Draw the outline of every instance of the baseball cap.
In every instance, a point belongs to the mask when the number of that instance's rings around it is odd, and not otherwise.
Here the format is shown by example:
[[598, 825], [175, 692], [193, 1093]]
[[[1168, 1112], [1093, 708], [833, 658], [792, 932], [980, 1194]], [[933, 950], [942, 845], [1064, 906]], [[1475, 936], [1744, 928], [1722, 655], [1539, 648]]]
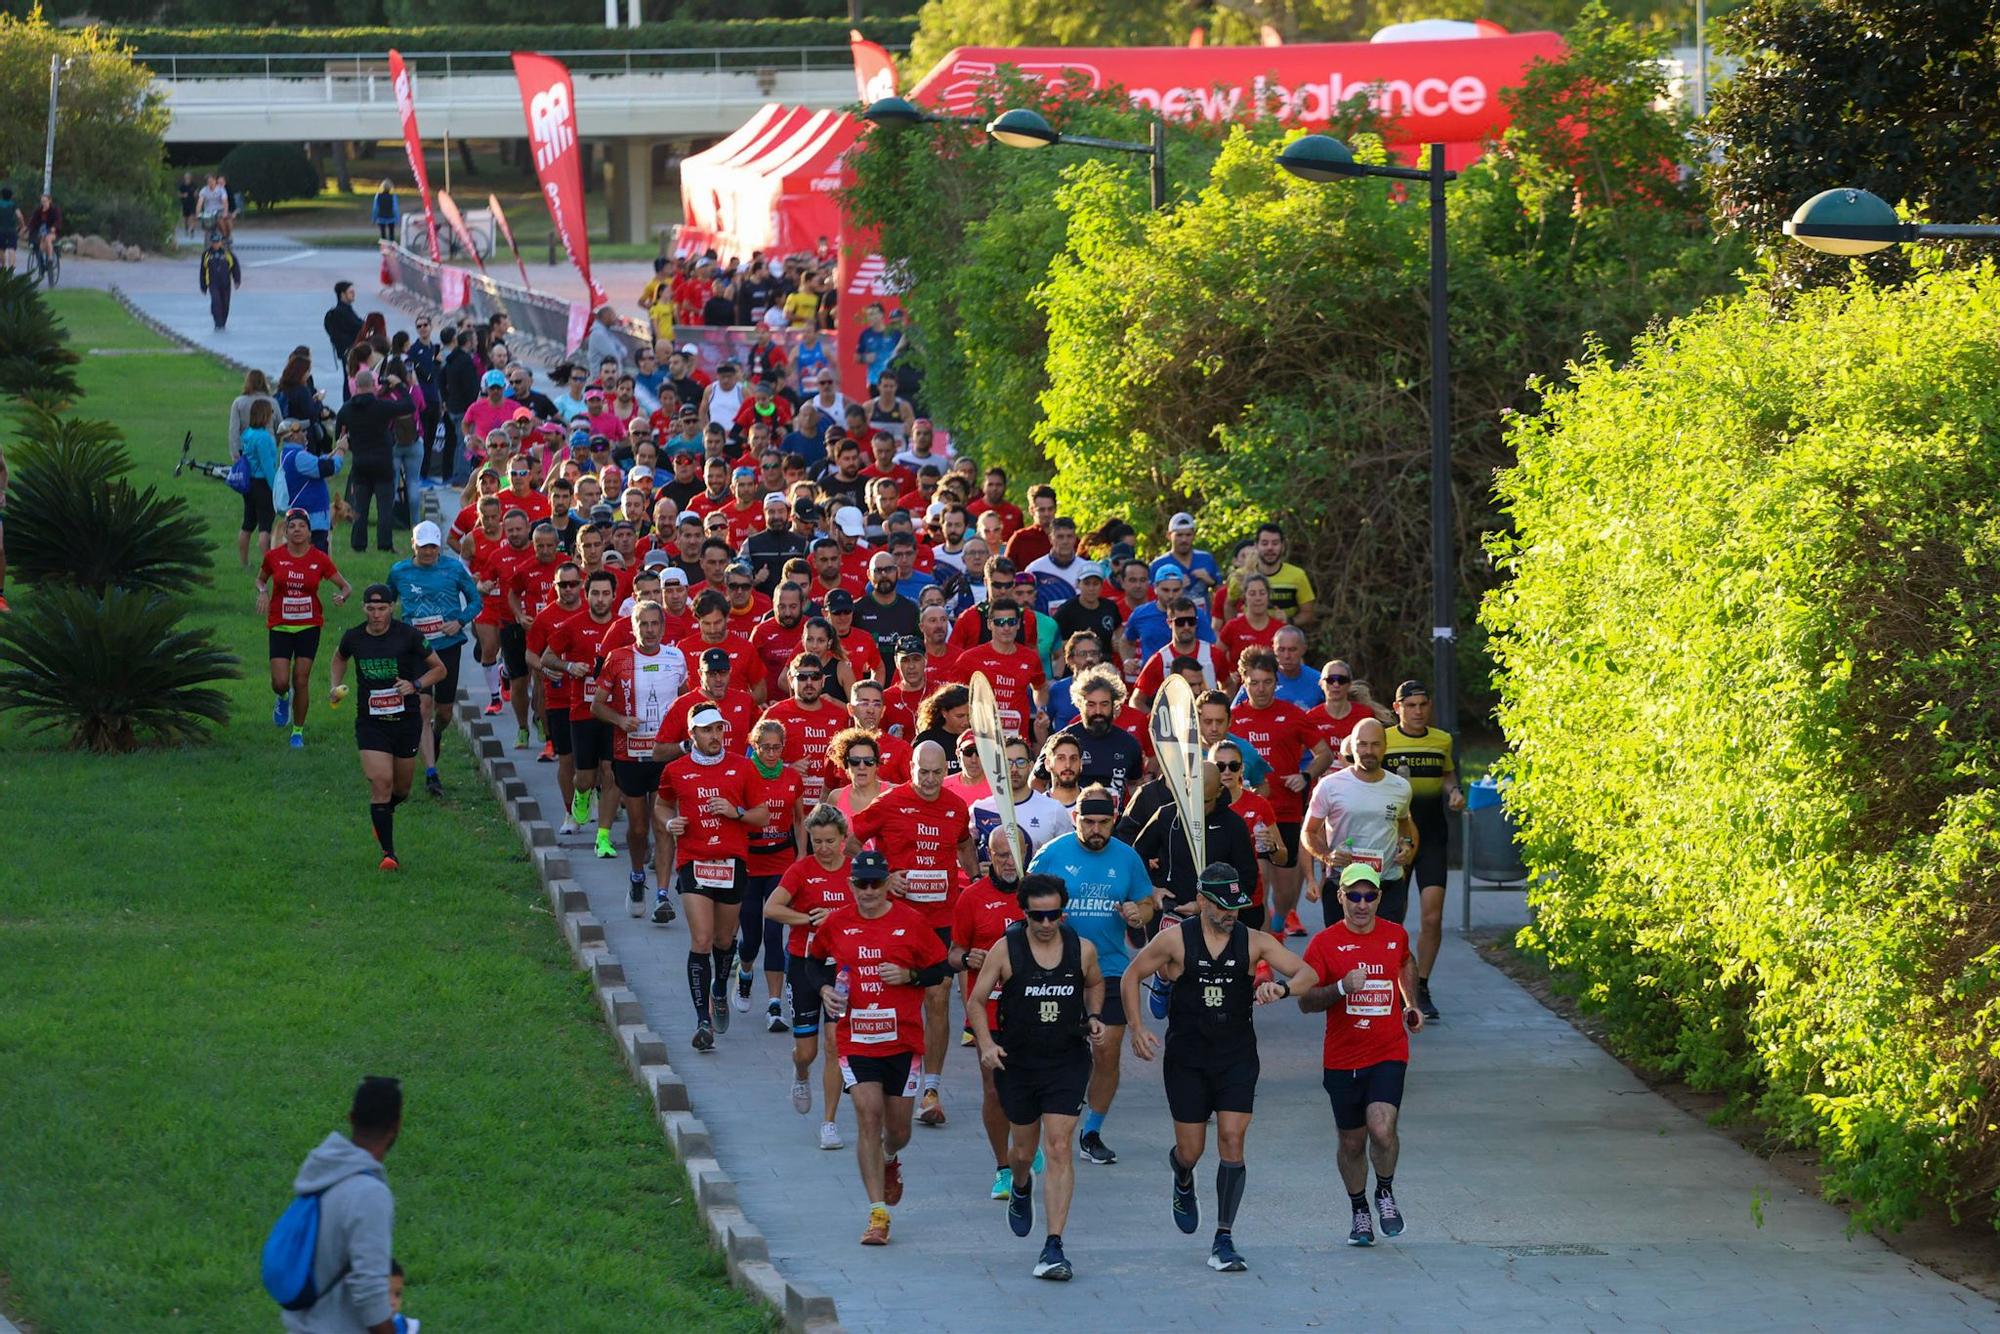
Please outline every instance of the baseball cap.
[[699, 348], [693, 343], [685, 343], [678, 350], [687, 356], [699, 356]]
[[593, 396], [602, 397], [606, 394], [604, 386], [596, 381], [586, 385], [585, 392], [586, 399]]
[[837, 589], [825, 595], [824, 604], [825, 610], [830, 614], [841, 614], [850, 613], [854, 610], [855, 602], [851, 594], [844, 589]]
[[606, 503], [600, 503], [592, 508], [590, 515], [592, 522], [611, 523], [616, 513], [612, 506]]
[[956, 740], [956, 748], [962, 752], [966, 746], [976, 744], [977, 734], [973, 729], [967, 728], [960, 733]]
[[1423, 696], [1428, 697], [1430, 693], [1426, 686], [1418, 680], [1411, 679], [1404, 681], [1398, 685], [1394, 693], [1394, 700], [1400, 702], [1411, 696]]
[[1381, 884], [1381, 874], [1378, 869], [1363, 862], [1351, 863], [1342, 871], [1339, 882], [1342, 888], [1359, 883], [1365, 883], [1379, 888]]
[[672, 565], [672, 557], [665, 551], [656, 549], [648, 552], [642, 563], [645, 569], [654, 569]]
[[865, 532], [865, 522], [862, 513], [854, 506], [843, 506], [835, 514], [835, 523], [843, 533], [858, 537]]
[[731, 656], [726, 649], [716, 647], [704, 651], [701, 656], [701, 665], [704, 670], [713, 671], [728, 671], [731, 667]]
[[1243, 888], [1234, 867], [1227, 863], [1210, 863], [1201, 871], [1198, 884], [1199, 893], [1226, 910], [1239, 911], [1250, 906], [1252, 897]]
[[1075, 581], [1080, 584], [1083, 580], [1090, 579], [1104, 580], [1107, 576], [1103, 566], [1099, 563], [1094, 561], [1083, 561], [1077, 573]]
[[803, 499], [794, 506], [794, 516], [809, 523], [817, 523], [821, 517], [821, 511], [818, 503], [810, 499]]
[[850, 864], [850, 875], [853, 880], [877, 882], [886, 880], [890, 873], [889, 866], [883, 854], [876, 851], [863, 851], [854, 855]]
[[702, 516], [692, 511], [683, 510], [676, 520], [676, 526], [692, 525], [697, 528], [702, 527]]
[[375, 583], [367, 586], [362, 595], [362, 603], [376, 602], [392, 604], [398, 600], [393, 588], [384, 583]]
[[505, 376], [500, 370], [489, 370], [482, 375], [481, 384], [482, 390], [498, 387], [504, 389], [507, 384]]
[[754, 569], [750, 561], [740, 557], [727, 563], [724, 571], [729, 574], [746, 575], [754, 575]]
[[516, 409], [512, 415], [510, 420], [521, 421], [523, 420], [531, 422], [535, 420], [533, 412], [525, 406]]
[[731, 478], [754, 478], [757, 474], [757, 470], [749, 466], [738, 466], [732, 470]]
[[712, 705], [703, 705], [694, 710], [687, 720], [689, 728], [709, 727], [723, 724], [725, 720], [722, 714]]
[[920, 655], [925, 653], [924, 643], [919, 637], [911, 635], [899, 636], [894, 645], [894, 652], [897, 657]]
[[1167, 580], [1177, 580], [1185, 583], [1187, 579], [1186, 571], [1176, 562], [1168, 561], [1163, 563], [1152, 573], [1152, 583], [1156, 585]]
[[777, 507], [790, 508], [790, 502], [782, 492], [770, 492], [765, 495], [762, 502], [765, 508]]
[[637, 482], [643, 480], [652, 480], [656, 474], [650, 466], [638, 465], [632, 469], [628, 476], [628, 481]]
[[1168, 524], [1168, 531], [1193, 531], [1196, 525], [1193, 516], [1186, 512], [1178, 512], [1171, 517]]
[[412, 532], [412, 543], [414, 547], [442, 545], [442, 532], [435, 522], [425, 521], [416, 525]]

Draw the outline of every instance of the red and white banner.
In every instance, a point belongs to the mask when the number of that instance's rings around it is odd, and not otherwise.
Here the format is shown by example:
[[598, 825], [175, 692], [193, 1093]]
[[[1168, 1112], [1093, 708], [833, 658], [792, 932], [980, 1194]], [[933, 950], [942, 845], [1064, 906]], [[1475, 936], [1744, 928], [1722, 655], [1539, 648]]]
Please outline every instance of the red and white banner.
[[858, 30], [850, 29], [850, 46], [855, 68], [860, 103], [865, 106], [874, 102], [897, 94], [897, 77], [893, 60], [885, 48], [876, 43], [866, 40]]
[[437, 204], [461, 247], [471, 256], [482, 273], [486, 270], [485, 265], [479, 253], [475, 239], [470, 232], [458, 207], [448, 192], [440, 190], [437, 195]]
[[562, 63], [542, 54], [516, 51], [512, 57], [521, 94], [535, 168], [557, 235], [586, 286], [592, 310], [608, 305], [607, 295], [591, 274], [578, 131], [571, 74]]
[[588, 335], [592, 318], [591, 308], [582, 302], [571, 302], [568, 309], [566, 328], [566, 350], [573, 351], [583, 347]]
[[440, 309], [447, 314], [466, 305], [469, 298], [470, 285], [465, 270], [445, 265], [439, 270]]
[[534, 290], [517, 244], [500, 203], [495, 195], [489, 194], [488, 204], [498, 230], [506, 241], [521, 273], [524, 287], [530, 291]]
[[414, 104], [413, 83], [399, 50], [391, 49], [388, 54], [394, 92], [400, 116], [406, 150], [415, 185], [424, 209], [430, 255], [433, 263], [442, 262], [435, 219]]

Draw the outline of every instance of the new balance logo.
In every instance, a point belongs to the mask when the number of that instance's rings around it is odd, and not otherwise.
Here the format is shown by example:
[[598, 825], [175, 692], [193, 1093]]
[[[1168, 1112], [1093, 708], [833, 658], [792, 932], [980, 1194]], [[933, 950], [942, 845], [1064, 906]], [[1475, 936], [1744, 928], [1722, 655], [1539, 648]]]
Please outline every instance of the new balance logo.
[[880, 255], [872, 254], [865, 257], [855, 269], [849, 281], [847, 294], [851, 296], [885, 296], [894, 295], [894, 290], [887, 281], [887, 264]]
[[529, 116], [538, 170], [544, 170], [575, 143], [575, 136], [572, 128], [568, 87], [559, 84], [543, 91], [531, 99]]

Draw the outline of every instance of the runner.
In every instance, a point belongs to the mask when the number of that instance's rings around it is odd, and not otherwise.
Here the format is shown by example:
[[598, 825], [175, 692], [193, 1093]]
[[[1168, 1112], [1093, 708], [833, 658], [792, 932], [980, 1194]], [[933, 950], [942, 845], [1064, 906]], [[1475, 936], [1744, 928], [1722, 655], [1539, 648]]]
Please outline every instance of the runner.
[[[1073, 828], [1068, 809], [1055, 799], [1033, 787], [1030, 781], [1033, 750], [1025, 739], [1013, 734], [1007, 738], [1008, 785], [1011, 792], [1017, 826], [1030, 848], [1039, 847]], [[990, 861], [991, 836], [1000, 823], [998, 798], [988, 795], [972, 803], [970, 808], [979, 849], [978, 858], [982, 864]]]
[[[656, 804], [664, 763], [656, 758], [654, 741], [674, 700], [681, 696], [689, 674], [680, 649], [663, 643], [663, 614], [657, 602], [639, 601], [630, 616], [635, 643], [614, 649], [605, 657], [591, 705], [592, 717], [611, 726], [611, 770], [626, 813], [628, 849], [628, 907], [633, 918], [645, 914], [647, 896], [646, 871], [649, 849], [658, 819]], [[660, 867], [656, 872], [665, 899], [664, 838]]]
[[[1023, 919], [1018, 895], [1023, 874], [1015, 862], [1010, 841], [1004, 837], [994, 841], [990, 873], [965, 887], [955, 905], [948, 961], [964, 978], [963, 998], [968, 1021], [967, 1032], [976, 1033], [970, 1021], [975, 1010], [986, 1010], [989, 1028], [997, 1028], [996, 993], [979, 994], [975, 989], [974, 982], [989, 952], [1011, 924]], [[1012, 1170], [1009, 1160], [1009, 1123], [994, 1086], [993, 1070], [982, 1062], [982, 1120], [996, 1163], [992, 1199], [1006, 1200], [1011, 1190]]]
[[[1151, 1061], [1161, 1048], [1137, 1009], [1143, 984], [1156, 972], [1171, 982], [1163, 1074], [1176, 1141], [1168, 1156], [1172, 1175], [1171, 1212], [1182, 1233], [1194, 1234], [1200, 1217], [1193, 1173], [1205, 1149], [1207, 1121], [1217, 1123], [1217, 1224], [1207, 1263], [1218, 1272], [1240, 1272], [1248, 1266], [1233, 1244], [1233, 1227], [1246, 1182], [1244, 1148], [1260, 1067], [1252, 1009], [1313, 987], [1318, 975], [1270, 934], [1247, 927], [1239, 919], [1252, 901], [1236, 867], [1218, 861], [1202, 869], [1199, 879], [1199, 914], [1159, 933], [1132, 961], [1120, 983], [1125, 1007], [1132, 1016], [1131, 1045], [1139, 1059]], [[1290, 979], [1265, 979], [1266, 970]]]
[[[450, 725], [458, 688], [462, 649], [466, 639], [464, 625], [476, 617], [483, 606], [474, 576], [460, 561], [443, 553], [443, 534], [435, 522], [419, 522], [412, 531], [412, 558], [393, 564], [386, 580], [396, 590], [406, 621], [425, 637], [430, 648], [445, 666], [446, 674], [422, 702], [426, 725], [420, 744], [427, 792], [435, 799], [444, 795], [436, 763], [443, 729]], [[570, 610], [576, 610], [577, 600], [572, 596]]]
[[1106, 1040], [1096, 1044], [1079, 1149], [1086, 1160], [1099, 1165], [1116, 1164], [1117, 1154], [1100, 1138], [1120, 1077], [1120, 1051], [1126, 1019], [1121, 989], [1115, 985], [1122, 977], [1131, 954], [1127, 931], [1143, 931], [1155, 914], [1154, 890], [1143, 861], [1131, 847], [1112, 836], [1118, 805], [1110, 789], [1098, 783], [1084, 788], [1072, 813], [1075, 829], [1056, 838], [1031, 858], [1029, 873], [1055, 875], [1068, 888], [1067, 921], [1095, 947], [1106, 985], [1102, 1014]]
[[746, 753], [749, 747], [751, 728], [759, 716], [759, 706], [748, 692], [732, 687], [731, 664], [727, 650], [709, 648], [698, 659], [699, 673], [699, 689], [687, 691], [670, 709], [657, 740], [663, 750], [659, 757], [670, 761], [686, 753], [688, 746], [687, 720], [695, 710], [706, 705], [715, 708], [725, 719], [724, 748], [733, 753]]
[[1440, 1018], [1429, 989], [1429, 977], [1441, 944], [1450, 821], [1447, 815], [1464, 811], [1465, 797], [1454, 766], [1452, 737], [1447, 731], [1429, 726], [1433, 704], [1426, 686], [1409, 679], [1398, 686], [1393, 700], [1398, 722], [1385, 730], [1384, 766], [1408, 781], [1412, 790], [1410, 812], [1417, 831], [1418, 851], [1408, 879], [1419, 892], [1420, 925], [1416, 947], [1417, 971], [1417, 1003], [1427, 1021]]
[[764, 717], [782, 724], [786, 736], [784, 760], [801, 781], [803, 800], [815, 806], [827, 795], [826, 756], [830, 739], [849, 724], [846, 712], [823, 697], [826, 674], [821, 658], [804, 651], [791, 658], [786, 675], [790, 684], [791, 695], [765, 709]]
[[[667, 765], [659, 787], [667, 832], [676, 838], [676, 880], [687, 915], [690, 940], [687, 963], [689, 990], [697, 1018], [692, 1044], [698, 1052], [712, 1050], [716, 1032], [728, 1027], [727, 982], [733, 971], [738, 911], [744, 888], [748, 829], [766, 824], [767, 808], [750, 804], [750, 783], [756, 772], [747, 759], [723, 752], [725, 719], [713, 706], [701, 706], [687, 719], [691, 746], [686, 756]], [[658, 889], [653, 921], [664, 924], [674, 918], [665, 882]]]
[[[1032, 1159], [1045, 1157], [1044, 1202], [1049, 1231], [1032, 1273], [1038, 1278], [1066, 1282], [1074, 1273], [1061, 1244], [1075, 1182], [1071, 1143], [1092, 1071], [1091, 1047], [1107, 1040], [1102, 1013], [1106, 988], [1093, 945], [1062, 921], [1069, 894], [1060, 878], [1031, 874], [1019, 885], [1018, 902], [1027, 920], [1010, 926], [983, 959], [973, 993], [997, 995], [998, 1037], [991, 1031], [985, 1006], [973, 1006], [971, 1014], [982, 1067], [993, 1072], [994, 1085], [1011, 1129], [1008, 1223], [1015, 1236], [1027, 1236], [1032, 1227]], [[1002, 857], [1010, 855], [1003, 838], [995, 848]]]
[[1239, 912], [1239, 920], [1253, 930], [1265, 930], [1267, 920], [1265, 888], [1271, 881], [1271, 869], [1286, 865], [1291, 858], [1276, 828], [1276, 818], [1268, 800], [1247, 788], [1244, 783], [1245, 760], [1237, 743], [1225, 740], [1213, 744], [1208, 751], [1209, 762], [1215, 766], [1229, 795], [1231, 808], [1246, 824], [1257, 852], [1259, 868], [1257, 883], [1251, 888], [1251, 906]]
[[1116, 724], [1128, 694], [1116, 667], [1102, 662], [1073, 679], [1071, 689], [1080, 717], [1057, 734], [1075, 738], [1080, 752], [1082, 783], [1107, 787], [1114, 801], [1121, 801], [1140, 780], [1145, 762], [1138, 741]]
[[554, 598], [552, 587], [557, 567], [565, 562], [554, 527], [542, 521], [531, 529], [529, 557], [516, 560], [502, 586], [509, 620], [501, 629], [499, 641], [511, 684], [512, 705], [517, 723], [517, 749], [531, 746], [529, 722], [531, 715], [545, 731], [539, 675], [529, 671], [527, 660], [527, 635], [537, 613]]
[[[822, 1009], [821, 988], [826, 982], [822, 962], [808, 957], [808, 945], [814, 933], [835, 912], [852, 904], [847, 821], [831, 806], [821, 805], [805, 818], [804, 827], [809, 853], [786, 870], [765, 906], [766, 919], [790, 926], [785, 948], [786, 974], [792, 1008], [794, 1078], [789, 1086], [792, 1105], [801, 1116], [811, 1111], [810, 1070], [819, 1052], [822, 1025], [833, 1021]], [[823, 1119], [818, 1141], [822, 1151], [843, 1148], [835, 1120], [841, 1085], [838, 1055], [829, 1048], [822, 1066]]]
[[[1418, 832], [1410, 814], [1410, 782], [1382, 767], [1387, 732], [1372, 717], [1356, 725], [1347, 742], [1354, 761], [1349, 766], [1329, 772], [1313, 790], [1302, 835], [1304, 850], [1319, 863], [1338, 870], [1360, 861], [1382, 872], [1382, 901], [1378, 916], [1399, 925], [1408, 908], [1408, 869], [1418, 853]], [[1330, 899], [1322, 904], [1327, 926], [1339, 920], [1342, 911]], [[1319, 886], [1308, 892], [1318, 898]]]
[[610, 725], [597, 717], [593, 710], [600, 649], [605, 636], [616, 621], [617, 578], [605, 569], [585, 576], [585, 609], [554, 627], [542, 657], [544, 675], [559, 671], [570, 677], [568, 728], [573, 759], [573, 796], [558, 837], [582, 832], [590, 819], [593, 798], [597, 804], [596, 856], [606, 860], [616, 856], [610, 830], [615, 814], [603, 791], [613, 744]]
[[1074, 807], [1082, 792], [1082, 748], [1076, 737], [1064, 731], [1052, 735], [1044, 745], [1041, 753], [1046, 795], [1073, 817]]
[[553, 583], [554, 601], [543, 607], [529, 627], [527, 643], [528, 666], [541, 677], [548, 741], [543, 758], [552, 758], [557, 767], [556, 776], [564, 816], [559, 836], [577, 832], [571, 811], [574, 798], [574, 754], [570, 710], [573, 699], [572, 679], [551, 647], [556, 632], [569, 620], [584, 613], [584, 573], [573, 560], [558, 567]]
[[1416, 968], [1406, 932], [1399, 924], [1377, 919], [1377, 902], [1385, 898], [1379, 871], [1364, 863], [1352, 863], [1341, 872], [1338, 884], [1343, 916], [1309, 941], [1303, 962], [1317, 976], [1333, 977], [1332, 983], [1299, 988], [1299, 1006], [1304, 1013], [1326, 1012], [1322, 1075], [1339, 1134], [1336, 1162], [1353, 1214], [1349, 1245], [1371, 1246], [1374, 1234], [1366, 1188], [1370, 1160], [1377, 1172], [1373, 1206], [1384, 1236], [1399, 1236], [1406, 1222], [1392, 1191], [1399, 1154], [1398, 1120], [1409, 1054], [1409, 1034], [1422, 1031], [1425, 1022], [1416, 997]]
[[[843, 1072], [857, 1117], [857, 1164], [871, 1206], [861, 1245], [888, 1244], [892, 1209], [901, 1200], [904, 1188], [898, 1154], [909, 1140], [914, 1097], [918, 1089], [917, 1064], [925, 1053], [925, 989], [946, 983], [949, 976], [944, 947], [921, 912], [889, 895], [890, 862], [879, 852], [860, 851], [853, 857], [850, 874], [854, 903], [835, 912], [815, 930], [807, 948], [810, 956], [831, 961], [835, 980], [821, 987], [822, 1010], [837, 1021], [836, 1034]], [[941, 760], [932, 756], [933, 772], [941, 775]], [[919, 756], [920, 774], [928, 762]]]
[[1047, 686], [1041, 658], [1033, 648], [1020, 642], [1022, 612], [1010, 606], [995, 606], [986, 620], [992, 639], [960, 653], [951, 666], [955, 679], [969, 683], [974, 672], [983, 673], [992, 685], [1003, 731], [1011, 735], [1033, 735], [1037, 742], [1047, 735]]
[[351, 661], [361, 690], [357, 700], [355, 727], [362, 771], [369, 784], [370, 818], [382, 855], [380, 869], [393, 871], [400, 867], [394, 850], [393, 811], [409, 796], [423, 718], [409, 697], [442, 681], [446, 668], [417, 631], [393, 617], [395, 591], [386, 584], [372, 584], [363, 591], [364, 623], [346, 630], [336, 650], [331, 670], [330, 705], [337, 706], [350, 691], [344, 680]]
[[1271, 650], [1254, 646], [1240, 654], [1239, 669], [1246, 698], [1230, 712], [1230, 733], [1246, 742], [1271, 766], [1263, 790], [1275, 814], [1288, 858], [1272, 878], [1271, 921], [1286, 924], [1296, 905], [1301, 886], [1299, 844], [1306, 794], [1336, 759], [1321, 733], [1320, 727], [1307, 711], [1277, 696], [1278, 662]]
[[[482, 611], [474, 621], [478, 660], [487, 679], [490, 699], [484, 711], [487, 716], [499, 715], [503, 707], [503, 690], [512, 693], [503, 676], [501, 658], [508, 618], [507, 586], [516, 563], [533, 558], [527, 516], [518, 510], [502, 512], [497, 496], [479, 501], [479, 524], [467, 534], [461, 549], [478, 580], [478, 589], [483, 598]], [[525, 639], [523, 635], [522, 662], [525, 671]]]
[[768, 716], [751, 729], [751, 757], [755, 775], [751, 781], [750, 801], [768, 808], [769, 822], [749, 835], [746, 863], [747, 879], [739, 926], [739, 961], [733, 1002], [737, 1011], [748, 1012], [754, 965], [762, 951], [767, 992], [767, 1032], [778, 1033], [785, 1031], [781, 1000], [785, 980], [784, 935], [782, 924], [765, 916], [764, 907], [786, 870], [808, 855], [802, 821], [802, 778], [782, 760], [787, 740], [787, 727]]
[[271, 687], [276, 698], [271, 720], [276, 727], [291, 726], [289, 747], [303, 748], [310, 675], [325, 622], [317, 591], [322, 580], [336, 584], [335, 604], [344, 604], [353, 589], [327, 554], [312, 545], [309, 514], [293, 508], [284, 515], [283, 544], [265, 552], [255, 581], [258, 610], [267, 616]]
[[[970, 812], [964, 802], [944, 790], [946, 758], [942, 747], [928, 741], [913, 748], [913, 782], [893, 788], [854, 817], [850, 833], [855, 847], [873, 839], [895, 873], [889, 891], [912, 906], [930, 925], [940, 944], [939, 958], [949, 944], [955, 902], [964, 877], [975, 868]], [[922, 1104], [917, 1117], [927, 1126], [942, 1127], [947, 1121], [939, 1086], [948, 1040], [951, 987], [940, 977], [926, 998], [924, 1009]]]

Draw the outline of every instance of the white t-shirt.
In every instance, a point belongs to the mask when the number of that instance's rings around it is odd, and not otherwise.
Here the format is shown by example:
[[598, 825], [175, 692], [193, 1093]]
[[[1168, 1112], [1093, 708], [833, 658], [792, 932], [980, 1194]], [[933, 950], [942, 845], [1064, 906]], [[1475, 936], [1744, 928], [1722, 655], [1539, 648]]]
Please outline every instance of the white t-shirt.
[[641, 722], [640, 735], [656, 735], [671, 705], [685, 689], [688, 678], [685, 656], [677, 646], [663, 644], [655, 654], [646, 655], [633, 648], [633, 713]]
[[1378, 864], [1385, 882], [1400, 879], [1404, 872], [1392, 856], [1400, 837], [1399, 822], [1409, 813], [1412, 791], [1409, 781], [1384, 769], [1379, 780], [1371, 783], [1359, 777], [1351, 767], [1343, 767], [1326, 774], [1314, 788], [1307, 809], [1307, 817], [1325, 820], [1329, 847], [1347, 851]]
[[[1029, 844], [1029, 857], [1063, 833], [1070, 832], [1074, 826], [1068, 809], [1045, 792], [1031, 789], [1029, 797], [1015, 801], [1016, 822]], [[987, 796], [973, 803], [971, 809], [977, 823], [982, 823], [978, 817], [984, 813], [989, 823], [998, 824], [998, 807], [993, 797]]]
[[1027, 572], [1038, 575], [1047, 575], [1060, 580], [1075, 593], [1085, 560], [1081, 555], [1074, 555], [1067, 566], [1057, 565], [1051, 553], [1030, 563], [1027, 567]]

